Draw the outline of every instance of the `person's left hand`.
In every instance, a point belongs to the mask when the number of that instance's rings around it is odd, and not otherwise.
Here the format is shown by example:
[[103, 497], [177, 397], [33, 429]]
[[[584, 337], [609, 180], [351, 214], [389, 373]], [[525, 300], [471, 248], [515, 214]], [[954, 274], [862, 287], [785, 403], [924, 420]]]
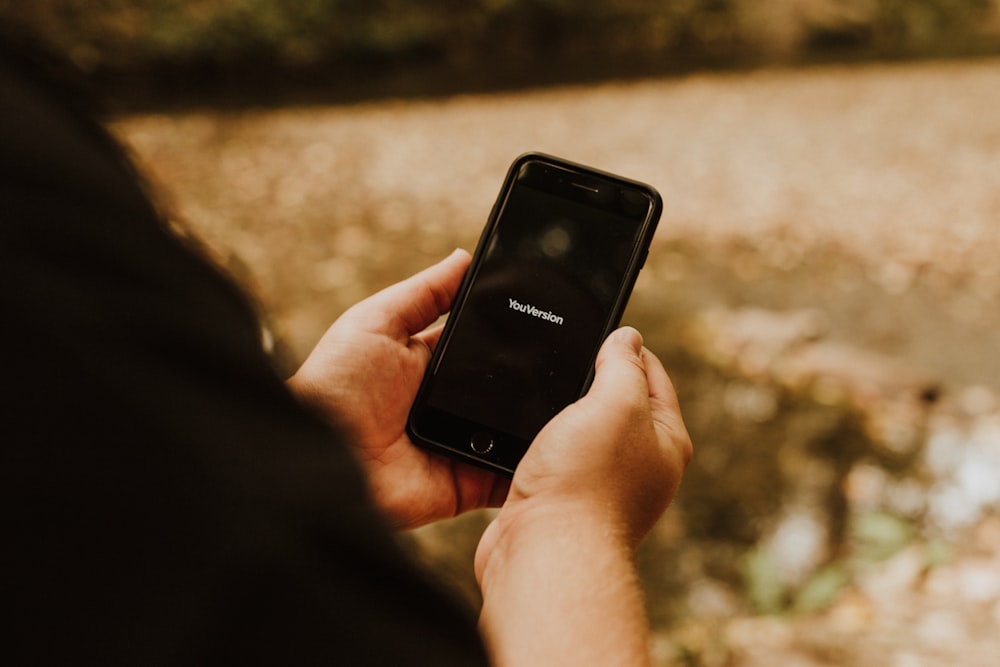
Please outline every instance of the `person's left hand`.
[[332, 324], [299, 370], [287, 381], [290, 389], [346, 435], [367, 470], [375, 500], [398, 528], [412, 528], [478, 508], [499, 506], [506, 497], [510, 481], [491, 472], [438, 455], [415, 446], [405, 433], [405, 421], [434, 347], [440, 335], [440, 327], [427, 329], [448, 311], [470, 261], [468, 253], [458, 250], [437, 264], [356, 304]]

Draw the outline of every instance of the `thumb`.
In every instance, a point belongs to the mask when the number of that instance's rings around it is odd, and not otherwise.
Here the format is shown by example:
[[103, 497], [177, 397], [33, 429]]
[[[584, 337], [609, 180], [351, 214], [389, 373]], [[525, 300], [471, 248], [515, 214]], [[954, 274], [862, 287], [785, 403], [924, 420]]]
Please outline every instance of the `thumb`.
[[446, 258], [410, 277], [388, 287], [359, 303], [344, 314], [359, 329], [382, 332], [404, 343], [412, 336], [426, 329], [442, 315], [448, 312], [471, 260], [470, 256], [465, 250], [457, 249]]
[[648, 395], [645, 367], [642, 357], [643, 345], [643, 338], [636, 329], [626, 326], [616, 330], [607, 337], [598, 353], [595, 365], [595, 374], [593, 383], [589, 393], [599, 395], [608, 400], [620, 400], [627, 397], [633, 391], [641, 391], [644, 397]]
[[600, 400], [609, 403], [616, 401], [619, 406], [634, 400], [646, 407], [658, 435], [680, 462], [679, 468], [682, 472], [692, 458], [693, 449], [689, 435], [684, 424], [676, 391], [660, 360], [649, 350], [644, 348], [641, 334], [630, 327], [623, 327], [612, 333], [601, 348], [595, 366], [594, 393], [599, 392]]
[[624, 348], [620, 351], [624, 352], [628, 348], [636, 357], [640, 356], [643, 345], [643, 339], [639, 331], [629, 326], [624, 326], [612, 332], [607, 338], [603, 347], [608, 347], [611, 353], [615, 347]]

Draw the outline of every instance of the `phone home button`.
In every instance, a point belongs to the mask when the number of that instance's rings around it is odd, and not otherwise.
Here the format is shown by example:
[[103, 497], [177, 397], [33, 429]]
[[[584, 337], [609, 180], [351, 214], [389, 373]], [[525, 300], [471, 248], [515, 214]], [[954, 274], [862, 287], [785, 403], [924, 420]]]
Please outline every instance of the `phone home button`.
[[488, 432], [482, 431], [478, 431], [471, 436], [470, 441], [470, 446], [473, 451], [478, 454], [484, 454], [488, 453], [492, 450], [494, 443], [492, 436]]

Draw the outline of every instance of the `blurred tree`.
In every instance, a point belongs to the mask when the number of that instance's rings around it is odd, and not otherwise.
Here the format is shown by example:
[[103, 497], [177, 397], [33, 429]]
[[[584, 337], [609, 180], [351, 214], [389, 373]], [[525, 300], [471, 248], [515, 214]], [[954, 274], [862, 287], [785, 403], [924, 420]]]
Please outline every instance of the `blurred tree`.
[[997, 3], [993, 0], [882, 0], [876, 4], [873, 19], [878, 40], [896, 44], [902, 49], [912, 53], [936, 52], [941, 49], [941, 40], [958, 40], [977, 34], [980, 21], [991, 14], [995, 17], [998, 11]]
[[797, 60], [834, 50], [860, 56], [965, 54], [971, 51], [1000, 52], [1000, 0], [645, 0], [425, 0], [419, 3], [402, 0], [31, 0], [0, 0], [0, 21], [10, 30], [35, 32], [87, 71], [141, 73], [150, 69], [212, 67], [221, 72], [267, 66], [276, 70], [422, 62], [472, 70], [519, 62], [525, 72], [536, 72], [557, 61], [566, 73], [569, 65], [605, 67], [617, 62], [644, 63], [650, 69], [706, 64], [733, 64], [743, 58]]

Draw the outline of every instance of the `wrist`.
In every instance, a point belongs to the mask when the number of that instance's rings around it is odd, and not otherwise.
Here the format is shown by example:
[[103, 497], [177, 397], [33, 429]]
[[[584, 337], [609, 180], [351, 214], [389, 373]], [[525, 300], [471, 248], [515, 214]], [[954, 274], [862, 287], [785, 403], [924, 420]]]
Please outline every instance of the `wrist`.
[[476, 554], [476, 575], [482, 589], [490, 585], [489, 578], [496, 574], [502, 574], [511, 562], [531, 552], [542, 551], [552, 554], [575, 551], [586, 544], [597, 550], [592, 554], [602, 553], [630, 562], [634, 559], [635, 550], [633, 540], [629, 537], [624, 525], [609, 508], [592, 501], [584, 501], [542, 502], [536, 499], [509, 501], [504, 505], [483, 536]]
[[635, 549], [625, 533], [601, 508], [568, 503], [540, 506], [506, 506], [485, 532], [476, 555], [476, 572], [483, 598], [480, 627], [495, 664], [528, 665], [564, 664], [587, 665], [648, 665], [648, 625], [635, 562]]

